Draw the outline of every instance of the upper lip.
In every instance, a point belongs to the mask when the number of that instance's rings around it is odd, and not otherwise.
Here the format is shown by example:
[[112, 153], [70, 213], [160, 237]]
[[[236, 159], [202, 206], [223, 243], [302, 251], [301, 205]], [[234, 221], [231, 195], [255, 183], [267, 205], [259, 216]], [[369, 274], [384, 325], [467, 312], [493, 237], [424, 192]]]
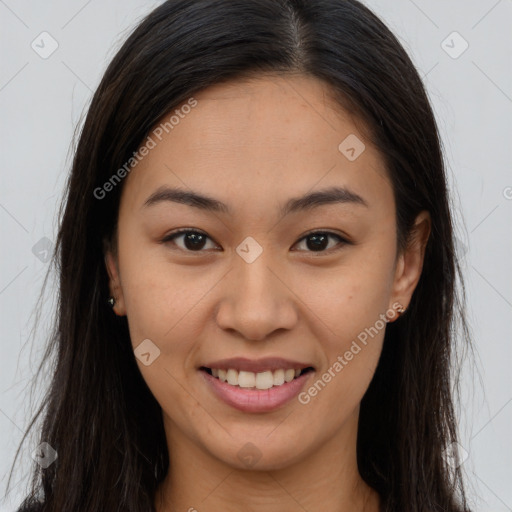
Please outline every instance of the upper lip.
[[313, 366], [310, 364], [276, 357], [253, 360], [241, 357], [233, 358], [218, 360], [200, 366], [212, 369], [233, 369], [257, 373], [267, 371], [272, 371], [280, 369], [304, 369]]

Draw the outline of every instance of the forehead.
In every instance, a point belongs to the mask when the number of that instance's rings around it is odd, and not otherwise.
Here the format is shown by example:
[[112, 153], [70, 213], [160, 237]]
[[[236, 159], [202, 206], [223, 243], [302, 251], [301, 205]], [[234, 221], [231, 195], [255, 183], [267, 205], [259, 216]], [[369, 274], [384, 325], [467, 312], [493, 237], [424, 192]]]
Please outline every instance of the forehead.
[[[195, 107], [184, 109], [179, 105], [156, 125], [158, 137], [150, 134], [156, 144], [129, 175], [123, 193], [134, 207], [143, 203], [149, 193], [162, 184], [194, 189], [214, 196], [231, 205], [239, 198], [241, 208], [248, 200], [268, 201], [276, 197], [300, 195], [317, 187], [322, 188], [335, 185], [348, 185], [373, 203], [392, 199], [390, 186], [381, 156], [368, 142], [361, 131], [362, 125], [333, 100], [331, 89], [322, 81], [306, 76], [275, 76], [272, 75], [217, 84], [194, 94]], [[347, 158], [347, 144], [355, 148], [357, 158]], [[172, 126], [167, 122], [175, 114]]]
[[344, 130], [357, 131], [352, 118], [332, 99], [330, 89], [321, 81], [302, 75], [286, 77], [270, 75], [262, 77], [241, 80], [214, 85], [193, 95], [199, 104], [180, 123], [184, 129], [175, 129], [176, 143], [185, 141], [187, 150], [203, 152], [210, 151], [220, 152], [225, 158], [231, 154], [236, 159], [235, 150], [243, 151], [245, 155], [280, 160], [293, 157], [292, 149], [298, 154], [305, 151], [321, 153], [330, 145], [337, 150], [342, 124]]

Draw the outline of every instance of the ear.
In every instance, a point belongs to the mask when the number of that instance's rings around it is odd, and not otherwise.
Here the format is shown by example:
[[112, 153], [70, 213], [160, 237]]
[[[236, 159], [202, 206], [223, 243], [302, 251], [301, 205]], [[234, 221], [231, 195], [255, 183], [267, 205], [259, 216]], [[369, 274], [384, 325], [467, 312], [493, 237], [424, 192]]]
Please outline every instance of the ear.
[[111, 296], [115, 299], [113, 310], [117, 316], [122, 316], [126, 315], [126, 309], [119, 274], [117, 259], [112, 250], [110, 248], [105, 251], [105, 263], [109, 277], [109, 287]]
[[421, 276], [423, 266], [425, 251], [431, 229], [431, 219], [428, 211], [422, 211], [417, 217], [411, 233], [411, 237], [407, 247], [399, 256], [396, 266], [389, 308], [394, 311], [398, 302], [405, 309], [407, 309], [416, 286]]

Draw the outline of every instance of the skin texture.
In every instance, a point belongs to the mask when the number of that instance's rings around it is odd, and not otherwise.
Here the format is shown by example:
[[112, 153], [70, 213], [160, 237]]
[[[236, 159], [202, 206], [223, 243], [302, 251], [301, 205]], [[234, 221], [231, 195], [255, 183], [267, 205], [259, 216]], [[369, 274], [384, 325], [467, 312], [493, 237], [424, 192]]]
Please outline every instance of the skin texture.
[[[351, 361], [306, 405], [295, 399], [283, 407], [268, 413], [243, 413], [219, 401], [205, 383], [197, 367], [210, 361], [232, 357], [281, 357], [307, 362], [316, 369], [305, 384], [305, 391], [345, 353], [360, 333], [373, 325], [397, 302], [407, 307], [421, 272], [431, 222], [427, 211], [417, 217], [415, 236], [405, 254], [396, 254], [395, 202], [381, 155], [367, 142], [356, 121], [332, 100], [327, 86], [318, 80], [303, 76], [268, 76], [216, 85], [194, 95], [198, 103], [133, 170], [124, 183], [119, 214], [117, 250], [106, 252], [111, 292], [116, 299], [115, 314], [127, 315], [133, 347], [150, 338], [161, 353], [148, 367], [136, 359], [143, 377], [162, 408], [171, 465], [167, 478], [158, 491], [156, 510], [236, 511], [244, 503], [247, 510], [271, 512], [296, 511], [378, 511], [379, 495], [365, 484], [357, 471], [356, 440], [360, 402], [373, 376], [381, 352], [385, 329], [380, 329]], [[279, 218], [279, 206], [291, 198], [334, 185], [345, 186], [365, 199], [369, 207], [352, 203], [327, 205]], [[191, 189], [229, 204], [233, 214], [205, 212], [187, 205], [167, 201], [143, 208], [144, 201], [161, 185]], [[195, 251], [186, 248], [184, 236], [161, 244], [162, 238], [181, 227], [207, 234], [206, 245]], [[352, 242], [344, 245], [334, 236], [323, 251], [314, 251], [304, 238], [312, 230], [328, 230]], [[357, 159], [351, 162], [337, 148], [349, 134], [355, 134], [367, 147]], [[248, 264], [235, 250], [250, 235], [264, 250], [256, 260]], [[258, 461], [250, 467], [236, 455], [249, 442], [256, 446]]]

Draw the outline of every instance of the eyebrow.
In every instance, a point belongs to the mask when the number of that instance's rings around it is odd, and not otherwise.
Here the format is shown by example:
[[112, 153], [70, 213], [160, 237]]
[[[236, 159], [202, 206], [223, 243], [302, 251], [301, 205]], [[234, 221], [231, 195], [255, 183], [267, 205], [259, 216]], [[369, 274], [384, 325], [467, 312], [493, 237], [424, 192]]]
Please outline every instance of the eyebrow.
[[[354, 204], [369, 207], [367, 201], [359, 195], [345, 187], [332, 187], [317, 191], [308, 193], [300, 197], [289, 199], [280, 209], [280, 216], [284, 217], [290, 214], [313, 209], [324, 205], [335, 204]], [[205, 211], [220, 213], [224, 213], [230, 215], [234, 214], [231, 209], [227, 204], [214, 198], [192, 191], [176, 188], [171, 188], [167, 186], [161, 186], [147, 198], [143, 205], [143, 208], [167, 202], [172, 202], [187, 205]]]

